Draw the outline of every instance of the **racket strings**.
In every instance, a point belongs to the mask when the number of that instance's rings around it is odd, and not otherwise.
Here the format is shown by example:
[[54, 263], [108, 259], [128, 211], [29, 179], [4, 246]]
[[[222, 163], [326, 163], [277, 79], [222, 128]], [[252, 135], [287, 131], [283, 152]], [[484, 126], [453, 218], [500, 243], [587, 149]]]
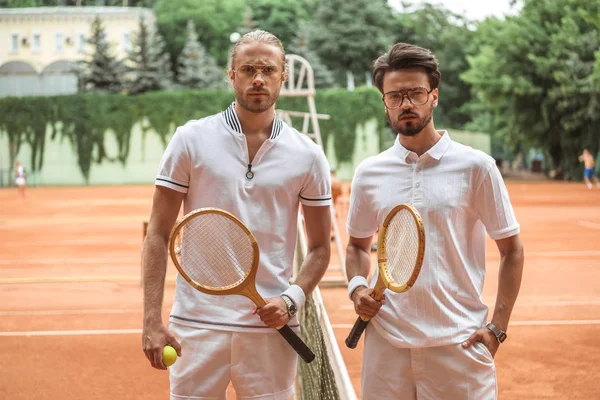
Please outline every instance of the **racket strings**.
[[254, 250], [250, 238], [234, 221], [220, 214], [207, 213], [198, 215], [187, 222], [179, 233], [180, 237], [176, 239], [176, 244], [179, 244], [178, 255], [181, 267], [193, 281], [202, 286], [214, 289], [230, 287], [241, 283], [248, 275], [252, 267], [254, 256]]
[[388, 226], [385, 241], [389, 272], [398, 285], [402, 285], [406, 284], [412, 276], [416, 265], [419, 252], [419, 234], [418, 227], [412, 214], [407, 210], [400, 210], [392, 219]]

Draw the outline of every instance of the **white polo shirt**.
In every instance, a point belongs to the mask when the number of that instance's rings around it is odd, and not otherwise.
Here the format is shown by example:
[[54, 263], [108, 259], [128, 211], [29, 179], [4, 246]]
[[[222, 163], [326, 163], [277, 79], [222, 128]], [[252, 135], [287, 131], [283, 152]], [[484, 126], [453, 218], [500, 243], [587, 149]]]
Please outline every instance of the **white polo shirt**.
[[[260, 249], [260, 263], [256, 278], [258, 292], [265, 298], [278, 296], [289, 287], [297, 235], [297, 218], [299, 203], [308, 206], [328, 206], [331, 201], [331, 190], [329, 166], [323, 150], [309, 138], [290, 127], [275, 116], [271, 135], [263, 144], [252, 161], [249, 161], [246, 139], [232, 103], [228, 109], [218, 114], [190, 122], [176, 130], [162, 158], [156, 184], [184, 193], [184, 213], [205, 207], [215, 207], [223, 209], [238, 217], [254, 234]], [[213, 329], [239, 331], [251, 330], [270, 331], [257, 315], [250, 315], [254, 305], [247, 297], [234, 295], [216, 296], [201, 293], [188, 284], [182, 277], [178, 276], [174, 303], [171, 314], [171, 321], [188, 325]], [[250, 180], [247, 176], [250, 163], [253, 176]], [[290, 326], [298, 326], [297, 320], [292, 320]]]
[[[376, 329], [393, 344], [399, 347], [423, 347], [453, 344], [466, 340], [473, 331], [485, 325], [489, 308], [480, 300], [485, 274], [486, 232], [495, 240], [510, 237], [519, 233], [520, 228], [509, 200], [508, 193], [493, 158], [482, 152], [452, 141], [448, 133], [442, 130], [440, 140], [427, 152], [420, 157], [403, 147], [397, 138], [392, 147], [378, 155], [365, 160], [357, 167], [352, 185], [350, 207], [347, 223], [347, 234], [357, 238], [369, 237], [375, 233], [393, 206], [402, 203], [413, 204], [422, 216], [426, 237], [426, 248], [423, 266], [415, 285], [409, 291], [399, 294], [386, 290], [386, 302], [372, 322]], [[370, 287], [375, 285], [377, 277], [375, 273]]]

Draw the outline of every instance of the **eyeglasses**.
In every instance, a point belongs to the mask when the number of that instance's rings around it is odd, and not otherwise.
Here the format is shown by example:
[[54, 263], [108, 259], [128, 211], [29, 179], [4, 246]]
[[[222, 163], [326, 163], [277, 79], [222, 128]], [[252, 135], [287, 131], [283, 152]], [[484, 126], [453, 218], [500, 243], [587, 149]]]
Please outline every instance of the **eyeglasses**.
[[428, 90], [422, 87], [418, 87], [405, 90], [397, 91], [391, 91], [386, 93], [382, 96], [382, 100], [388, 109], [397, 109], [401, 106], [406, 96], [411, 104], [415, 106], [419, 106], [424, 104], [428, 102], [429, 95], [435, 88]]
[[265, 65], [243, 65], [237, 70], [233, 70], [233, 72], [237, 72], [243, 77], [248, 79], [252, 79], [260, 72], [264, 78], [269, 79], [273, 79], [279, 76], [280, 72], [279, 68], [275, 66]]

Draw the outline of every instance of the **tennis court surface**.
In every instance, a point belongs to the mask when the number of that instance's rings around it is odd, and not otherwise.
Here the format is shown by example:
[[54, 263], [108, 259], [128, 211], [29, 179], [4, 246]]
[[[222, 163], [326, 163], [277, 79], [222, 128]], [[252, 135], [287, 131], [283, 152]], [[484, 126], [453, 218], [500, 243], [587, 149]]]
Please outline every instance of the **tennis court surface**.
[[[168, 399], [168, 376], [166, 372], [152, 369], [141, 351], [142, 290], [139, 284], [142, 225], [149, 215], [152, 186], [111, 186], [104, 187], [29, 188], [26, 201], [19, 200], [16, 189], [0, 189], [0, 386], [0, 398], [13, 400], [48, 399]], [[526, 258], [522, 289], [512, 317], [507, 339], [496, 356], [501, 400], [526, 399], [600, 399], [600, 375], [595, 367], [600, 364], [598, 340], [600, 331], [600, 190], [588, 191], [583, 184], [512, 181], [508, 187], [521, 226]], [[354, 350], [347, 350], [342, 343], [356, 317], [343, 288], [322, 287], [321, 293], [348, 372], [358, 394], [362, 343]], [[499, 257], [493, 242], [489, 240], [487, 254], [488, 272], [483, 297], [491, 309], [495, 298]], [[174, 292], [175, 267], [169, 265], [163, 316], [167, 319]], [[343, 198], [338, 213], [342, 230], [346, 204]]]

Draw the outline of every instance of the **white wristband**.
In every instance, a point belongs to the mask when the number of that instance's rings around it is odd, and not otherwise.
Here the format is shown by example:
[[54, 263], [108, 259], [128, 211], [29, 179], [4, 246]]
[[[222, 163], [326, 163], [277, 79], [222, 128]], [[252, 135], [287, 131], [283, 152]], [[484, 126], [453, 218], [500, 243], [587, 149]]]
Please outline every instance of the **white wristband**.
[[299, 285], [292, 285], [285, 291], [281, 294], [286, 296], [292, 300], [298, 309], [304, 306], [306, 299], [305, 294], [303, 290]]
[[351, 300], [353, 292], [359, 287], [362, 286], [368, 287], [369, 285], [367, 279], [362, 276], [358, 275], [354, 277], [353, 277], [349, 283], [348, 284], [348, 295]]

